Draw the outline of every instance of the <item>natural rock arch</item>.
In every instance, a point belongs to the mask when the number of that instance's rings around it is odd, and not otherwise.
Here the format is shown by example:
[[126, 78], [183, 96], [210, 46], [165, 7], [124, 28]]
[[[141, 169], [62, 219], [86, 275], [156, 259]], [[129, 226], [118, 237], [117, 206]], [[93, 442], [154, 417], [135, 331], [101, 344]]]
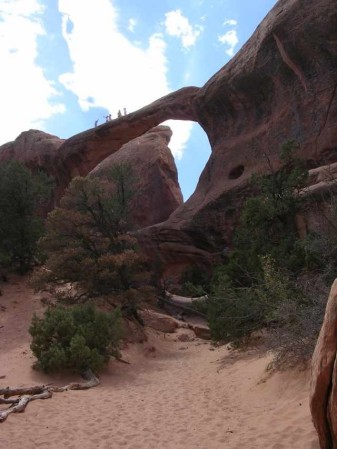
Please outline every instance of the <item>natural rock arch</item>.
[[170, 119], [197, 121], [197, 117], [194, 106], [194, 101], [196, 94], [201, 90], [197, 87], [186, 87], [165, 96], [146, 106], [139, 110], [116, 119], [97, 127], [76, 135], [65, 141], [58, 150], [58, 154], [62, 161], [62, 163], [72, 178], [75, 175], [85, 176], [109, 155], [117, 151], [124, 144], [137, 137], [141, 136], [152, 128]]
[[[56, 152], [46, 152], [44, 161], [65, 187], [74, 175], [85, 175], [107, 156], [116, 151], [125, 143], [168, 119], [197, 121], [207, 134], [213, 152], [202, 173], [196, 190], [186, 203], [182, 205], [163, 223], [144, 230], [142, 234], [149, 248], [152, 244], [164, 254], [165, 263], [178, 272], [178, 265], [192, 261], [206, 265], [231, 238], [242, 202], [249, 193], [248, 181], [253, 173], [264, 173], [269, 169], [265, 154], [276, 170], [280, 165], [279, 148], [286, 140], [295, 139], [300, 145], [299, 155], [316, 167], [337, 160], [337, 26], [337, 2], [333, 0], [279, 0], [248, 41], [235, 56], [202, 87], [187, 87], [172, 93], [133, 113], [72, 137], [59, 145]], [[239, 171], [230, 171], [243, 165], [244, 171], [238, 176]]]

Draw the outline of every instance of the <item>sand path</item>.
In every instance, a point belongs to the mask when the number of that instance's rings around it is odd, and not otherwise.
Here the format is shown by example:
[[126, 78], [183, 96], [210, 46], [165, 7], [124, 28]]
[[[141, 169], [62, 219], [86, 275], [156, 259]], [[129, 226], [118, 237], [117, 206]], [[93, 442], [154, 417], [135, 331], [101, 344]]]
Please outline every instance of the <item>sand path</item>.
[[[238, 355], [232, 354], [224, 347], [214, 348], [208, 343], [198, 340], [183, 343], [176, 340], [176, 334], [165, 335], [151, 332], [148, 343], [131, 347], [123, 356], [132, 363], [127, 365], [112, 361], [101, 377], [102, 384], [98, 387], [87, 391], [72, 391], [54, 395], [52, 399], [30, 403], [23, 414], [11, 415], [0, 427], [0, 447], [15, 449], [49, 448], [54, 449], [193, 449], [319, 449], [318, 441], [310, 419], [308, 403], [308, 372], [295, 372], [266, 376], [265, 369], [269, 359], [252, 353]], [[33, 359], [29, 349], [28, 325], [33, 311], [41, 310], [40, 302], [22, 282], [4, 286], [0, 304], [6, 307], [6, 311], [0, 311], [0, 376], [7, 376], [0, 380], [0, 386], [28, 385], [51, 382], [50, 378], [31, 369]], [[60, 384], [76, 379], [59, 375], [51, 379]]]

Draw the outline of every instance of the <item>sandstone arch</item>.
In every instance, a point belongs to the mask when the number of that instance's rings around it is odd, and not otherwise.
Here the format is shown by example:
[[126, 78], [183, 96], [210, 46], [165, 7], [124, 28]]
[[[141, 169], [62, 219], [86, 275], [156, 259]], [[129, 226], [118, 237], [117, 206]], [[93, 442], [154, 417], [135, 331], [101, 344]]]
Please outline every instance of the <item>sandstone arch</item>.
[[[253, 173], [262, 173], [269, 169], [266, 163], [266, 154], [276, 170], [280, 164], [278, 156], [280, 146], [289, 139], [296, 139], [300, 145], [300, 156], [309, 161], [312, 168], [337, 160], [337, 2], [333, 0], [279, 0], [248, 41], [230, 62], [220, 70], [202, 87], [187, 87], [174, 92], [131, 114], [80, 134], [57, 144], [57, 151], [45, 151], [44, 157], [36, 162], [42, 166], [46, 166], [64, 188], [73, 176], [86, 174], [108, 155], [118, 150], [123, 144], [168, 119], [190, 120], [198, 122], [209, 138], [212, 153], [201, 175], [196, 190], [186, 203], [177, 208], [165, 223], [150, 227], [143, 231], [144, 246], [159, 248], [167, 266], [172, 268], [171, 272], [178, 271], [179, 265], [193, 260], [205, 265], [230, 241], [242, 203], [249, 192], [248, 180]], [[244, 170], [240, 176], [228, 177], [231, 167], [243, 166]], [[0, 161], [3, 154], [3, 147], [0, 152]]]

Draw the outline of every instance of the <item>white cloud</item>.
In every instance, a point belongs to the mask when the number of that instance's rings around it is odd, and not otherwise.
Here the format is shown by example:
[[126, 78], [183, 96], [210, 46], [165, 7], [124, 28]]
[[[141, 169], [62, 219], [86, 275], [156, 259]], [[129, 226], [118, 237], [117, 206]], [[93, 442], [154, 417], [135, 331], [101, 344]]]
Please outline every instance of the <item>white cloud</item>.
[[0, 4], [0, 59], [1, 63], [0, 106], [0, 121], [1, 125], [0, 138], [0, 144], [12, 140], [22, 131], [31, 128], [43, 128], [43, 121], [56, 113], [64, 111], [64, 106], [60, 104], [50, 104], [58, 96], [55, 87], [44, 75], [42, 68], [36, 64], [36, 59], [38, 54], [37, 39], [46, 33], [40, 21], [40, 14], [44, 11], [38, 0], [2, 0]]
[[189, 22], [188, 18], [183, 16], [181, 10], [177, 9], [178, 10], [171, 11], [165, 14], [165, 27], [167, 34], [180, 38], [184, 48], [187, 49], [194, 45], [197, 39], [203, 31], [203, 27], [199, 25], [192, 26]]
[[[113, 117], [117, 117], [117, 112], [125, 107], [127, 111], [131, 112], [165, 95], [170, 92], [167, 74], [166, 44], [163, 37], [160, 33], [155, 33], [150, 37], [146, 48], [142, 48], [127, 39], [118, 29], [118, 14], [109, 0], [87, 0], [83, 3], [76, 0], [59, 0], [59, 9], [63, 17], [63, 35], [68, 45], [70, 56], [73, 63], [72, 71], [61, 76], [60, 81], [78, 97], [80, 107], [85, 111], [93, 107], [103, 107], [110, 111]], [[185, 144], [188, 139], [190, 127], [187, 123], [173, 122], [174, 143], [171, 147], [175, 157], [181, 156]]]
[[135, 28], [137, 24], [137, 20], [133, 18], [130, 18], [128, 22], [128, 27], [127, 27], [130, 32], [134, 32], [135, 30]]
[[163, 124], [168, 126], [172, 128], [173, 134], [169, 146], [172, 152], [176, 159], [181, 159], [182, 157], [188, 141], [190, 137], [194, 123], [193, 122], [181, 121], [169, 120], [163, 123]]
[[222, 24], [225, 26], [235, 26], [239, 23], [234, 19], [228, 19]]
[[218, 41], [222, 44], [226, 45], [228, 47], [226, 51], [227, 54], [231, 57], [233, 56], [235, 52], [235, 48], [239, 41], [236, 30], [230, 30], [223, 34], [218, 36]]
[[[111, 111], [114, 117], [119, 109], [125, 107], [130, 111], [137, 109], [169, 92], [169, 88], [166, 77], [167, 65], [165, 54], [166, 44], [160, 34], [153, 34], [150, 38], [146, 49], [138, 48], [118, 31], [116, 13], [108, 0], [89, 0], [80, 3], [76, 0], [59, 0], [60, 11], [63, 15], [63, 35], [68, 45], [71, 59], [73, 63], [73, 71], [60, 76], [61, 82], [78, 97], [80, 106], [84, 110], [97, 106], [104, 107]], [[73, 24], [71, 32], [67, 32], [67, 23]], [[88, 101], [92, 97], [94, 101]]]
[[[233, 57], [235, 52], [235, 48], [239, 41], [236, 29], [234, 28], [233, 28], [221, 35], [218, 35], [218, 41], [222, 44], [227, 46], [226, 53], [231, 57]], [[223, 26], [228, 27], [236, 27], [238, 24], [237, 20], [233, 19], [227, 19], [223, 22]]]

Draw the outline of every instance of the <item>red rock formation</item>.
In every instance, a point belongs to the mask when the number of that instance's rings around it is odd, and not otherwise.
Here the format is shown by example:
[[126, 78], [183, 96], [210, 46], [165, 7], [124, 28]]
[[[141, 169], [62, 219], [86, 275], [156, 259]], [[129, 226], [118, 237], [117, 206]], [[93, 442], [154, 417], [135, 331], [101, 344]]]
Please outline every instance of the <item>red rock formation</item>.
[[178, 328], [182, 326], [187, 327], [187, 323], [180, 322], [174, 318], [168, 315], [153, 311], [154, 310], [143, 310], [139, 312], [139, 313], [144, 323], [144, 325], [151, 328], [164, 333], [174, 333]]
[[307, 160], [310, 167], [314, 167], [337, 160], [337, 2], [333, 0], [279, 0], [248, 41], [231, 61], [218, 72], [201, 88], [187, 87], [160, 99], [138, 111], [77, 135], [64, 142], [50, 157], [63, 172], [63, 178], [86, 174], [108, 155], [115, 152], [125, 143], [143, 134], [166, 119], [192, 120], [198, 122], [207, 133], [212, 149], [212, 154], [200, 178], [196, 191], [188, 201], [177, 209], [164, 224], [147, 229], [142, 237], [147, 248], [159, 246], [164, 264], [169, 264], [173, 273], [192, 261], [206, 266], [220, 248], [228, 244], [242, 203], [248, 192], [247, 181], [254, 172], [264, 173], [268, 168], [267, 160], [276, 170], [279, 164], [278, 154], [280, 146], [290, 138], [299, 141], [301, 156]]
[[170, 128], [166, 126], [160, 126], [150, 130], [142, 136], [131, 141], [124, 145], [115, 153], [111, 155], [99, 164], [90, 174], [93, 176], [103, 176], [113, 166], [123, 163], [129, 164], [132, 170], [133, 188], [135, 194], [131, 202], [131, 215], [133, 222], [138, 228], [147, 226], [162, 222], [167, 219], [174, 210], [183, 203], [183, 200], [178, 181], [178, 175], [172, 154], [168, 147], [172, 132]]
[[[301, 144], [299, 154], [308, 161], [309, 168], [337, 160], [337, 3], [333, 0], [280, 0], [235, 57], [206, 83], [195, 95], [194, 108], [198, 121], [207, 134], [212, 148], [212, 154], [201, 176], [195, 192], [188, 201], [174, 212], [166, 223], [152, 228], [151, 240], [164, 247], [161, 253], [171, 266], [168, 271], [174, 272], [179, 264], [187, 263], [189, 258], [206, 266], [210, 254], [226, 246], [230, 240], [242, 203], [249, 193], [247, 182], [253, 173], [269, 171], [269, 162], [276, 170], [279, 166], [278, 154], [281, 144], [293, 138]], [[177, 232], [181, 232], [179, 245], [175, 244]], [[194, 245], [193, 252], [198, 252], [197, 258], [190, 250]]]
[[[168, 147], [172, 132], [168, 127], [161, 126], [151, 130], [143, 136], [123, 146], [117, 153], [113, 154], [96, 168], [96, 173], [111, 165], [125, 161], [129, 162], [133, 166], [138, 194], [133, 206], [135, 222], [140, 226], [146, 226], [163, 221], [183, 202], [181, 191], [179, 186], [177, 172], [173, 157]], [[54, 177], [56, 188], [55, 197], [51, 206], [57, 203], [75, 172], [62, 162], [60, 147], [67, 141], [38, 130], [32, 130], [21, 133], [15, 140], [0, 147], [0, 162], [15, 159], [25, 164], [33, 171], [40, 169]]]
[[[279, 165], [278, 152], [282, 143], [293, 138], [300, 143], [300, 154], [312, 165], [318, 166], [325, 160], [335, 160], [337, 156], [337, 128], [336, 124], [337, 106], [337, 3], [332, 0], [306, 1], [280, 0], [257, 29], [251, 38], [234, 58], [205, 84], [195, 97], [197, 119], [208, 135], [212, 149], [212, 154], [202, 174], [195, 193], [187, 203], [185, 209], [193, 210], [193, 222], [196, 218], [205, 224], [208, 220], [224, 237], [227, 232], [227, 219], [221, 220], [217, 226], [214, 220], [209, 220], [209, 211], [222, 210], [229, 198], [237, 204], [241, 202], [234, 199], [241, 193], [241, 189], [253, 173], [267, 171], [269, 161], [276, 169]], [[188, 218], [186, 211], [183, 216]], [[177, 214], [183, 214], [180, 209]]]
[[64, 142], [64, 139], [61, 139], [56, 136], [37, 130], [29, 130], [22, 133], [13, 141], [0, 146], [0, 162], [6, 161], [10, 159], [15, 159], [23, 163], [33, 170], [39, 168], [44, 169], [46, 172], [55, 176], [58, 184], [69, 183], [69, 175], [64, 170], [62, 165], [58, 161], [58, 151]]
[[313, 421], [319, 437], [320, 449], [333, 449], [337, 447], [337, 416], [336, 412], [337, 396], [337, 388], [336, 384], [337, 366], [336, 356], [337, 346], [337, 278], [332, 286], [327, 304], [324, 319], [312, 360], [311, 392], [310, 399], [310, 407]]
[[[37, 130], [29, 130], [22, 133], [13, 141], [0, 146], [0, 163], [11, 159], [15, 159], [23, 163], [33, 171], [41, 169], [50, 175], [54, 177], [56, 188], [56, 200], [64, 189], [69, 183], [71, 179], [68, 172], [64, 168], [58, 156], [58, 152], [64, 141], [56, 136]], [[55, 204], [53, 203], [51, 207]]]
[[67, 140], [59, 150], [59, 155], [66, 170], [70, 173], [71, 177], [78, 175], [85, 176], [92, 170], [103, 160], [108, 156], [120, 149], [122, 145], [139, 136], [168, 119], [173, 118], [179, 120], [197, 120], [194, 109], [194, 101], [195, 94], [200, 90], [196, 87], [187, 87], [181, 89], [166, 96], [135, 112], [131, 113], [89, 130], [74, 136]]
[[[242, 203], [249, 192], [247, 188], [247, 181], [254, 172], [267, 172], [269, 161], [276, 170], [279, 165], [278, 153], [281, 145], [289, 139], [296, 139], [300, 145], [300, 155], [306, 159], [311, 167], [335, 161], [337, 157], [337, 43], [337, 3], [333, 0], [279, 0], [249, 40], [232, 60], [210, 79], [203, 88], [178, 91], [138, 111], [128, 118], [134, 132], [139, 123], [142, 127], [148, 120], [152, 127], [162, 119], [177, 118], [198, 121], [208, 135], [212, 150], [212, 154], [200, 178], [196, 191], [188, 201], [174, 212], [167, 222], [145, 231], [143, 238], [148, 249], [159, 247], [164, 262], [172, 275], [192, 261], [206, 266], [213, 257], [213, 253], [228, 244]], [[181, 108], [187, 97], [187, 106], [181, 114]], [[84, 149], [89, 155], [89, 146]], [[113, 129], [109, 127], [110, 137]], [[81, 160], [85, 157], [82, 151]]]

